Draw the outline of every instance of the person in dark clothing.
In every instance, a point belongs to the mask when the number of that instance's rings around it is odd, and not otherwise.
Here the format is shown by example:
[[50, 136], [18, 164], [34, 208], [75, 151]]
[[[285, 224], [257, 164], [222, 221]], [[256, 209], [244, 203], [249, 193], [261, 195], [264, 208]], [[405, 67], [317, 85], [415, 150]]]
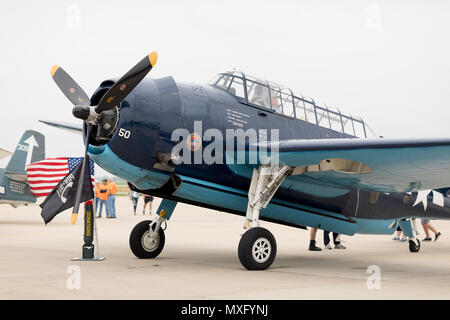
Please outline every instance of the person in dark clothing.
[[316, 240], [317, 228], [310, 228], [310, 238], [309, 251], [321, 251], [322, 249], [320, 247], [316, 246]]
[[[337, 249], [346, 249], [346, 247], [341, 244], [340, 238], [340, 234], [333, 232], [333, 238], [334, 248]], [[329, 231], [324, 230], [324, 242], [325, 246], [324, 249], [332, 249], [330, 243]]]
[[148, 203], [149, 205], [149, 213], [151, 216], [152, 212], [152, 208], [153, 196], [150, 195], [146, 195], [145, 193], [144, 198], [144, 202], [143, 213], [145, 216], [145, 210]]

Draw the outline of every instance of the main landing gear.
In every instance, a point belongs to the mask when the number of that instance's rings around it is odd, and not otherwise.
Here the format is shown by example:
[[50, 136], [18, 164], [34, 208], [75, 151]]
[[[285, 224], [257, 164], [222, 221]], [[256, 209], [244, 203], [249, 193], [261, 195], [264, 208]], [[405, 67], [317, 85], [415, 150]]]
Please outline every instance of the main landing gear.
[[129, 244], [132, 251], [135, 256], [141, 259], [148, 259], [157, 257], [160, 254], [164, 247], [165, 241], [165, 237], [164, 230], [161, 226], [169, 220], [176, 206], [177, 202], [171, 200], [163, 199], [158, 209], [159, 216], [155, 221], [148, 220], [138, 223], [133, 229], [130, 235]]
[[267, 165], [253, 170], [253, 173], [248, 195], [248, 204], [244, 227], [244, 229], [248, 229], [242, 236], [238, 248], [238, 256], [241, 263], [247, 270], [263, 270], [269, 268], [275, 259], [277, 248], [276, 242], [274, 236], [266, 229], [259, 226], [259, 215], [261, 210], [266, 207], [285, 178], [289, 173], [291, 169], [289, 166], [271, 166]]

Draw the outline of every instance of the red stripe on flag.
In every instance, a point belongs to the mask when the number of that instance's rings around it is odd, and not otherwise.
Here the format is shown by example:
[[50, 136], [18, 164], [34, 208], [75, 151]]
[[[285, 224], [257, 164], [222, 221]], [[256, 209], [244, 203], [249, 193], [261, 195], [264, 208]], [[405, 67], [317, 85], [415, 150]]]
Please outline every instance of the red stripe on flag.
[[58, 179], [54, 180], [41, 180], [29, 181], [30, 186], [32, 184], [34, 185], [46, 183], [44, 184], [55, 184], [55, 185], [59, 183], [61, 180], [62, 179]]
[[37, 171], [54, 172], [64, 171], [68, 171], [68, 168], [48, 168], [35, 167], [31, 168], [28, 168], [27, 171], [30, 172]]
[[51, 178], [60, 177], [62, 178], [66, 176], [67, 175], [55, 174], [31, 174], [27, 176], [33, 178], [37, 177], [40, 178], [38, 177], [47, 178], [45, 177]]
[[27, 168], [32, 168], [42, 166], [66, 166], [68, 165], [67, 162], [37, 162], [39, 163], [34, 163], [27, 166]]
[[32, 194], [36, 197], [47, 196], [51, 193], [48, 192], [46, 193], [34, 193]]
[[43, 190], [50, 189], [50, 190], [54, 189], [54, 188], [56, 185], [52, 186], [38, 187], [31, 187], [30, 185], [30, 189], [34, 191], [35, 190]]

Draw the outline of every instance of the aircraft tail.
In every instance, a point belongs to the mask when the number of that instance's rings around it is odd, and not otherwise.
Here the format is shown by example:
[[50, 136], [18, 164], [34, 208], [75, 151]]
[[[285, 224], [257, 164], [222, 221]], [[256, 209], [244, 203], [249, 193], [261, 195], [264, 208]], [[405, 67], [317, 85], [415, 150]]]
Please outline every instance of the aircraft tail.
[[6, 168], [6, 174], [11, 178], [15, 180], [22, 180], [24, 174], [26, 179], [26, 165], [45, 159], [45, 139], [44, 135], [36, 131], [31, 130], [27, 130], [22, 136]]

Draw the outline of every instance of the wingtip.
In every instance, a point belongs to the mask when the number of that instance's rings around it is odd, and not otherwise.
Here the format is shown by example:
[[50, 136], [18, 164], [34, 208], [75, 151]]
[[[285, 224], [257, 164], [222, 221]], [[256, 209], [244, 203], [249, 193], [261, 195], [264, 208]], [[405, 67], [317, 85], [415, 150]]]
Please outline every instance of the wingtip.
[[52, 77], [53, 77], [56, 72], [59, 68], [59, 67], [58, 65], [54, 65], [51, 69], [50, 73]]
[[152, 66], [153, 67], [154, 67], [157, 61], [158, 56], [156, 52], [153, 52], [149, 54], [148, 57], [150, 62]]

